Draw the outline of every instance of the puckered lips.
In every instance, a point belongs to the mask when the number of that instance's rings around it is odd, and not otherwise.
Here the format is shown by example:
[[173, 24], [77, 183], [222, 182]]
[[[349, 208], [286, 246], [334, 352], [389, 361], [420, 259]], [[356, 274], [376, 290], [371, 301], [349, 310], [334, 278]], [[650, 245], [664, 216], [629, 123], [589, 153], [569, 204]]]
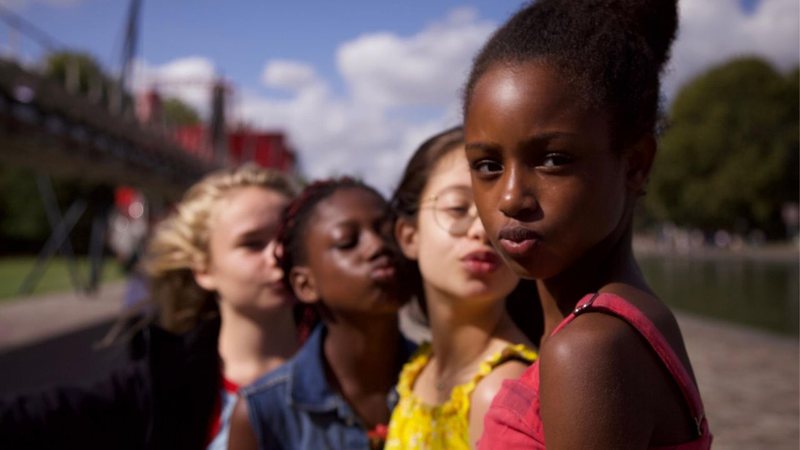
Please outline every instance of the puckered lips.
[[387, 283], [392, 282], [395, 280], [397, 269], [394, 260], [388, 256], [382, 256], [373, 261], [372, 266], [369, 272], [369, 275], [372, 280], [378, 283]]
[[492, 273], [498, 269], [502, 263], [501, 259], [499, 257], [494, 251], [488, 250], [478, 250], [469, 253], [460, 259], [467, 272], [473, 275], [486, 275]]
[[540, 235], [534, 231], [517, 225], [518, 226], [508, 226], [504, 227], [499, 231], [498, 238], [498, 245], [501, 247], [502, 251], [511, 257], [522, 257], [529, 253], [541, 240]]

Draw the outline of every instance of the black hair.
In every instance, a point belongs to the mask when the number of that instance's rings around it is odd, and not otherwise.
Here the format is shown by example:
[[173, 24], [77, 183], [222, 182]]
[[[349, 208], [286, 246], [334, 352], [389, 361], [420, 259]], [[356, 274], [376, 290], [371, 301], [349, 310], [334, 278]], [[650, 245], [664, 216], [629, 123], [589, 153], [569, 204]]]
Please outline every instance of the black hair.
[[[457, 126], [441, 132], [429, 138], [418, 147], [407, 164], [399, 183], [393, 194], [390, 202], [395, 219], [401, 219], [416, 223], [417, 215], [422, 194], [429, 181], [431, 173], [441, 159], [464, 144], [464, 136], [463, 127]], [[543, 315], [535, 283], [528, 280], [522, 280], [507, 298], [506, 308], [515, 324], [537, 347], [543, 331]], [[409, 266], [404, 271], [410, 279], [409, 284], [423, 312], [428, 316], [422, 278], [418, 265], [414, 262], [406, 261]]]
[[[277, 246], [275, 257], [284, 274], [282, 282], [289, 292], [293, 292], [289, 275], [293, 267], [307, 263], [306, 243], [305, 238], [308, 225], [318, 204], [340, 190], [349, 189], [359, 189], [375, 195], [379, 199], [385, 203], [383, 196], [375, 189], [359, 180], [349, 177], [342, 177], [316, 181], [305, 188], [283, 211], [280, 226], [276, 235]], [[321, 317], [326, 315], [324, 311], [320, 311], [316, 305], [310, 305], [303, 303], [298, 303], [294, 309], [294, 318], [297, 323], [301, 342], [305, 341]]]
[[395, 213], [404, 218], [415, 218], [418, 211], [420, 198], [430, 177], [431, 172], [441, 158], [459, 146], [464, 144], [464, 136], [463, 127], [457, 126], [439, 133], [429, 138], [418, 147], [407, 164], [399, 183], [390, 202]]
[[539, 0], [523, 7], [497, 30], [475, 58], [464, 92], [464, 113], [466, 117], [471, 97], [478, 80], [489, 70], [499, 64], [515, 65], [535, 61], [551, 66], [567, 81], [587, 108], [607, 110], [611, 113], [612, 136], [617, 144], [625, 145], [648, 133], [655, 133], [659, 120], [660, 78], [677, 30], [677, 0]]
[[349, 177], [342, 177], [316, 181], [308, 186], [284, 209], [281, 220], [281, 225], [277, 233], [276, 240], [279, 250], [275, 256], [284, 274], [284, 283], [288, 289], [292, 290], [288, 276], [294, 266], [306, 263], [307, 258], [305, 240], [308, 224], [318, 204], [340, 190], [349, 189], [359, 189], [375, 195], [379, 199], [385, 203], [384, 197], [375, 189], [359, 180]]

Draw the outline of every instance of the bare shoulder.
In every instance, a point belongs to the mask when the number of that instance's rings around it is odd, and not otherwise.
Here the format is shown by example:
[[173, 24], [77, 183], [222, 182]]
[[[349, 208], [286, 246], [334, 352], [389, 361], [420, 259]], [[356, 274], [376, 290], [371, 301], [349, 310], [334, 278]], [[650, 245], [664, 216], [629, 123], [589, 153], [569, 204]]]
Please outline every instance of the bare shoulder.
[[479, 382], [472, 393], [470, 401], [469, 418], [469, 427], [470, 439], [474, 447], [483, 430], [483, 420], [486, 413], [489, 409], [493, 400], [499, 391], [504, 381], [510, 379], [518, 379], [525, 371], [530, 366], [518, 360], [509, 360], [496, 367]]
[[641, 360], [649, 357], [649, 352], [638, 332], [620, 318], [602, 313], [586, 313], [579, 316], [557, 334], [550, 336], [540, 352], [540, 369], [543, 377], [546, 372], [556, 371], [560, 375], [568, 375], [572, 372], [579, 374], [591, 373], [594, 380], [608, 372], [608, 375], [616, 375], [628, 368], [637, 368]]
[[691, 366], [680, 328], [675, 316], [668, 306], [654, 294], [648, 291], [642, 290], [629, 285], [619, 283], [608, 286], [602, 290], [619, 296], [634, 306], [653, 324], [682, 362], [693, 377]]
[[[541, 415], [545, 425], [545, 440], [558, 442], [557, 448], [584, 448], [591, 443], [580, 440], [578, 436], [592, 436], [605, 445], [600, 448], [645, 448], [653, 428], [653, 399], [648, 390], [649, 382], [660, 377], [660, 370], [648, 347], [636, 330], [621, 319], [607, 314], [588, 312], [579, 316], [557, 334], [550, 337], [542, 347], [540, 354], [540, 387]], [[580, 428], [574, 435], [567, 432], [571, 428]], [[626, 430], [622, 435], [617, 430]]]
[[482, 379], [476, 386], [473, 392], [471, 404], [475, 407], [485, 405], [487, 409], [491, 402], [501, 387], [503, 382], [508, 379], [518, 379], [530, 366], [518, 360], [510, 360], [499, 365]]

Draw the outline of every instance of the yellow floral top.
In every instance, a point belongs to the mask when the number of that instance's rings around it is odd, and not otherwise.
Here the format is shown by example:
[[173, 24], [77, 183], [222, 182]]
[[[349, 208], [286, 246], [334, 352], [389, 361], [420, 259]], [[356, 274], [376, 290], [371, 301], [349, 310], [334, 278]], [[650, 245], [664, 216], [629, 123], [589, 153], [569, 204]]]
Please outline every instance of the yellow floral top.
[[522, 344], [510, 345], [492, 355], [480, 364], [478, 371], [467, 383], [454, 387], [447, 402], [437, 405], [424, 404], [412, 392], [415, 381], [429, 361], [432, 353], [430, 344], [426, 343], [420, 347], [401, 372], [397, 388], [399, 400], [391, 416], [385, 450], [411, 449], [416, 450], [467, 450], [471, 448], [468, 429], [469, 421], [470, 397], [477, 384], [496, 367], [511, 359], [518, 359], [532, 363], [538, 356], [535, 351]]

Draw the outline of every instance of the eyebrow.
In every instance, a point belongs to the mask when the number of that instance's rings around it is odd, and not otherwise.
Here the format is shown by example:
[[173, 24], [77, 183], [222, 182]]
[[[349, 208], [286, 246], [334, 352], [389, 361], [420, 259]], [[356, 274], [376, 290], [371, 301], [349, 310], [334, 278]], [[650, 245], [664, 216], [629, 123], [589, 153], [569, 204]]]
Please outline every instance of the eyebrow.
[[277, 225], [260, 225], [258, 226], [254, 226], [252, 227], [248, 226], [238, 230], [234, 229], [234, 234], [237, 239], [246, 239], [256, 237], [263, 237], [263, 235], [274, 234], [277, 230]]
[[[555, 139], [569, 137], [574, 137], [578, 135], [578, 133], [562, 131], [550, 131], [533, 134], [521, 142], [520, 147], [526, 147], [530, 145], [534, 145], [544, 143]], [[464, 144], [466, 151], [475, 151], [496, 152], [500, 150], [502, 146], [499, 144], [492, 142], [483, 142], [479, 141]]]
[[483, 142], [473, 142], [471, 143], [465, 143], [465, 149], [467, 152], [472, 151], [498, 151], [500, 147], [499, 144]]

